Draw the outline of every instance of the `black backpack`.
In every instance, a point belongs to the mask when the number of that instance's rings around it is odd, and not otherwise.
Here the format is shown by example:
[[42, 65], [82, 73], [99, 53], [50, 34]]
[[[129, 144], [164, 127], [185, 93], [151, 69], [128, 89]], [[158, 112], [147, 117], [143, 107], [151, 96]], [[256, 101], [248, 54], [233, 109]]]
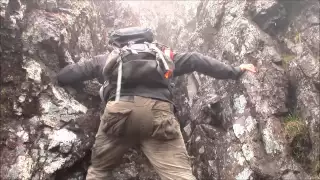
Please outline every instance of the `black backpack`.
[[148, 28], [134, 27], [129, 27], [131, 28], [126, 28], [113, 31], [109, 34], [109, 44], [119, 48], [121, 48], [129, 44], [129, 42], [140, 43], [149, 42], [149, 43], [153, 42], [154, 34], [153, 36], [152, 30]]
[[111, 87], [111, 84], [116, 85], [116, 96], [115, 100], [118, 101], [120, 97], [121, 85], [126, 83], [135, 84], [155, 84], [164, 86], [168, 84], [168, 80], [172, 77], [174, 66], [171, 55], [164, 53], [170, 51], [167, 47], [153, 41], [153, 32], [148, 28], [132, 27], [130, 28], [121, 29], [111, 32], [109, 39], [109, 44], [113, 46], [113, 51], [108, 56], [103, 72], [106, 80], [100, 91], [100, 95], [103, 100], [106, 93], [103, 91], [110, 91]]

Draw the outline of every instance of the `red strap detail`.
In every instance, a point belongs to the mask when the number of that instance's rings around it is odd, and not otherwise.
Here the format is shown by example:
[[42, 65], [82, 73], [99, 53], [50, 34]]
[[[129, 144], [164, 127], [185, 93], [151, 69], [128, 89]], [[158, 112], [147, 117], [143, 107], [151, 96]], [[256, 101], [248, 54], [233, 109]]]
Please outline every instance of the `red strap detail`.
[[172, 50], [170, 48], [170, 58], [173, 62], [174, 56], [174, 54]]
[[174, 55], [173, 51], [169, 48], [167, 48], [163, 50], [164, 53], [168, 56], [169, 56], [172, 61], [173, 61]]

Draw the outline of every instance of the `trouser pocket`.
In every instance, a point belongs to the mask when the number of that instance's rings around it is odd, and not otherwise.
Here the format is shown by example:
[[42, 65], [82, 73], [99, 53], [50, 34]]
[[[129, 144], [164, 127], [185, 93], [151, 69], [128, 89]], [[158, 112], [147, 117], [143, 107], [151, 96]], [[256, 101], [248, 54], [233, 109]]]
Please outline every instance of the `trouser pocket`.
[[117, 103], [119, 104], [107, 104], [106, 111], [102, 118], [102, 119], [104, 122], [102, 129], [108, 136], [123, 136], [125, 132], [125, 125], [128, 118], [132, 110], [127, 108], [121, 107], [121, 103]]
[[153, 126], [153, 130], [152, 137], [153, 137], [160, 140], [170, 140], [175, 139], [180, 137], [180, 126], [174, 115], [172, 111], [171, 104], [170, 104], [166, 102], [158, 101], [156, 103], [152, 109], [153, 117], [154, 115]]

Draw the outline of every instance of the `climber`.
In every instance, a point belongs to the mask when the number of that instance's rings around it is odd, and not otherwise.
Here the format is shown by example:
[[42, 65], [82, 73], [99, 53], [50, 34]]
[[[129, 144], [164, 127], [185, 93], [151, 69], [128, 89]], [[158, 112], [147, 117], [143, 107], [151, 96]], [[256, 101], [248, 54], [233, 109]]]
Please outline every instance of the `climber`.
[[111, 33], [109, 43], [115, 47], [113, 51], [107, 55], [100, 55], [93, 57], [91, 61], [80, 62], [66, 66], [57, 75], [58, 82], [62, 85], [68, 85], [73, 83], [96, 78], [102, 83], [101, 96], [106, 103], [105, 111], [101, 117], [101, 121], [92, 150], [91, 163], [87, 175], [86, 180], [112, 179], [112, 169], [117, 166], [128, 149], [134, 146], [138, 146], [150, 161], [156, 171], [163, 180], [189, 180], [196, 179], [193, 175], [189, 158], [180, 129], [180, 125], [174, 114], [170, 84], [171, 78], [196, 71], [217, 79], [238, 79], [244, 71], [256, 72], [254, 65], [250, 64], [242, 64], [238, 67], [229, 66], [213, 58], [194, 52], [178, 53], [165, 46], [155, 42], [152, 31], [147, 28], [132, 27], [116, 30]]

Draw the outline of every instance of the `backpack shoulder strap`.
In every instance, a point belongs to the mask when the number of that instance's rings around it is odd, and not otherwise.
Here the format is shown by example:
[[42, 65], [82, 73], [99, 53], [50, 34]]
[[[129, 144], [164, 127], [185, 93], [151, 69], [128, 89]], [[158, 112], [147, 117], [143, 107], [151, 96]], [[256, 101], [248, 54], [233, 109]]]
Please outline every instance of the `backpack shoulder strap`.
[[154, 50], [157, 54], [159, 57], [159, 58], [163, 64], [166, 72], [170, 71], [170, 69], [168, 65], [167, 61], [164, 56], [164, 53], [155, 45], [157, 44], [152, 43], [148, 44], [150, 45], [150, 49]]

